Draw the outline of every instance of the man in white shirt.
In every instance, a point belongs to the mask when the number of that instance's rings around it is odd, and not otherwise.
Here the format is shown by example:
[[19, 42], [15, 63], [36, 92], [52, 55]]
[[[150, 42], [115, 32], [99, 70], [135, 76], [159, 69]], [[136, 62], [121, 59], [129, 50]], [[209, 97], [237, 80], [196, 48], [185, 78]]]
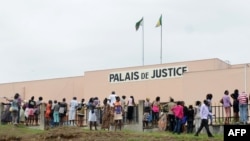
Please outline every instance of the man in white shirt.
[[112, 91], [112, 92], [108, 99], [109, 101], [110, 106], [113, 107], [114, 105], [112, 104], [114, 104], [116, 100], [116, 96], [115, 91]]
[[70, 122], [71, 123], [69, 124], [74, 126], [75, 125], [75, 121], [76, 109], [78, 105], [77, 98], [76, 97], [72, 97], [74, 98], [70, 101], [69, 108], [69, 117], [68, 117]]
[[[111, 108], [109, 109], [112, 111], [114, 111], [114, 103], [116, 102], [116, 98], [117, 94], [116, 96], [115, 91], [114, 92], [113, 90], [108, 98], [108, 104], [109, 104]], [[111, 121], [110, 119], [110, 126], [111, 124], [110, 128], [111, 128], [113, 124], [114, 126], [114, 114], [111, 114], [110, 117]]]
[[210, 111], [209, 113], [209, 107], [208, 109], [209, 103], [207, 100], [204, 100], [204, 102], [201, 106], [200, 108], [201, 124], [198, 130], [195, 134], [195, 136], [198, 136], [199, 132], [201, 131], [204, 126], [207, 132], [208, 136], [209, 137], [213, 137], [213, 136], [210, 131], [209, 129], [208, 122], [208, 115], [212, 116], [213, 115]]

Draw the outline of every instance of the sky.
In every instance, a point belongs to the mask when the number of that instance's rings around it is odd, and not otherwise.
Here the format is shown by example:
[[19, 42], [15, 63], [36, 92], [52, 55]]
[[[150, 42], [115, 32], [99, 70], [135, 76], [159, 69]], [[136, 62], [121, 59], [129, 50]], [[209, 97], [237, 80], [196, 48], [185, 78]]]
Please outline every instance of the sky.
[[[80, 76], [84, 76], [84, 72], [100, 70], [141, 66], [179, 62], [205, 59], [218, 58], [233, 65], [238, 64], [250, 63], [250, 0], [197, 0], [1, 0], [0, 5], [0, 83], [7, 83], [38, 80]], [[143, 24], [136, 32], [135, 25], [143, 16]], [[162, 26], [155, 27], [161, 15], [162, 15]]]

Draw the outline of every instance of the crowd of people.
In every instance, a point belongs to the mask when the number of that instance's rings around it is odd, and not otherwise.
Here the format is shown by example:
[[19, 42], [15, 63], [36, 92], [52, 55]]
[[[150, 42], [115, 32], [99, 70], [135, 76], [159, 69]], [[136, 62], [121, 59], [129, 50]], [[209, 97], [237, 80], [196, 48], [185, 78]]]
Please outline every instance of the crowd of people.
[[[77, 101], [77, 97], [73, 97], [68, 103], [64, 97], [62, 101], [52, 100], [48, 100], [47, 102], [43, 102], [43, 98], [40, 96], [36, 102], [34, 95], [28, 101], [22, 100], [18, 93], [15, 94], [14, 98], [5, 98], [7, 102], [1, 104], [5, 104], [5, 109], [3, 114], [1, 118], [2, 123], [11, 123], [16, 126], [20, 123], [28, 126], [35, 125], [39, 125], [39, 118], [41, 111], [40, 105], [45, 104], [45, 109], [44, 113], [45, 123], [46, 128], [50, 128], [54, 127], [67, 125], [68, 126], [76, 126], [83, 127], [85, 118], [87, 119], [89, 124], [90, 130], [94, 129], [97, 130], [97, 126], [102, 122], [101, 129], [109, 129], [113, 126], [117, 129], [121, 129], [124, 122], [127, 121], [128, 124], [131, 124], [133, 120], [135, 101], [133, 96], [130, 96], [127, 101], [125, 96], [117, 96], [114, 90], [108, 97], [104, 99], [102, 105], [98, 97], [91, 97], [86, 103], [83, 97], [80, 102]], [[87, 115], [89, 117], [84, 117]], [[88, 111], [88, 113], [85, 112]]]
[[[209, 137], [213, 137], [212, 133], [209, 130], [209, 125], [213, 125], [213, 119], [215, 115], [212, 110], [212, 102], [213, 94], [209, 93], [205, 96], [204, 101], [197, 100], [194, 105], [186, 106], [184, 101], [174, 101], [174, 99], [170, 97], [170, 101], [167, 104], [163, 105], [158, 104], [160, 100], [159, 96], [151, 103], [149, 99], [150, 98], [146, 98], [144, 105], [144, 109], [143, 128], [147, 128], [150, 122], [152, 127], [158, 122], [158, 126], [160, 129], [167, 130], [171, 132], [179, 134], [184, 132], [189, 133], [194, 133], [197, 137], [204, 126], [206, 130]], [[235, 89], [234, 93], [229, 96], [229, 91], [225, 90], [223, 97], [222, 95], [221, 103], [223, 107], [225, 112], [224, 125], [231, 124], [243, 124], [243, 125], [247, 124], [248, 118], [248, 102], [250, 98], [246, 92], [239, 93], [238, 89]], [[232, 118], [231, 116], [231, 109], [234, 113]], [[165, 114], [158, 113], [164, 110]], [[168, 122], [163, 122], [166, 120]]]
[[[127, 100], [125, 95], [121, 96], [117, 95], [113, 90], [110, 95], [101, 102], [98, 97], [91, 97], [86, 103], [83, 97], [78, 103], [77, 97], [73, 97], [68, 103], [64, 97], [62, 101], [52, 100], [48, 100], [48, 102], [43, 102], [43, 97], [38, 97], [36, 102], [34, 95], [27, 101], [21, 99], [20, 95], [16, 93], [13, 99], [5, 98], [8, 102], [4, 103], [9, 110], [9, 115], [11, 118], [9, 121], [7, 113], [1, 117], [1, 122], [12, 122], [16, 127], [19, 123], [23, 123], [28, 126], [33, 125], [39, 125], [39, 116], [41, 112], [40, 108], [41, 104], [45, 103], [45, 123], [46, 127], [54, 127], [66, 125], [71, 126], [78, 126], [82, 127], [84, 124], [84, 120], [86, 117], [90, 130], [97, 130], [97, 126], [101, 124], [100, 128], [104, 130], [110, 130], [113, 126], [115, 130], [121, 130], [124, 123], [129, 124], [133, 124], [135, 101], [133, 96], [130, 96]], [[184, 132], [189, 133], [194, 133], [197, 137], [204, 126], [209, 137], [213, 137], [208, 127], [213, 124], [213, 120], [212, 101], [213, 95], [208, 93], [202, 102], [198, 100], [195, 104], [186, 106], [184, 101], [176, 101], [172, 98], [164, 105], [161, 104], [160, 96], [158, 96], [151, 102], [149, 98], [146, 98], [144, 102], [143, 117], [143, 129], [149, 126], [164, 127], [163, 129], [179, 134]], [[250, 98], [246, 92], [239, 93], [237, 88], [230, 96], [228, 90], [225, 90], [220, 102], [224, 108], [225, 114], [224, 124], [231, 124], [231, 107], [233, 110], [233, 118], [235, 123], [243, 124], [247, 124], [248, 118], [248, 102]], [[166, 113], [162, 115], [162, 111]]]
[[13, 100], [12, 98], [3, 97], [5, 98], [7, 102], [1, 104], [5, 105], [5, 109], [3, 115], [2, 113], [1, 122], [4, 123], [9, 123], [9, 122], [16, 126], [20, 123], [23, 123], [28, 126], [29, 125], [38, 125], [39, 117], [41, 111], [40, 110], [40, 106], [42, 103], [43, 98], [41, 97], [39, 97], [37, 101], [34, 100], [34, 96], [33, 96], [27, 101], [22, 100], [19, 93], [15, 93]]

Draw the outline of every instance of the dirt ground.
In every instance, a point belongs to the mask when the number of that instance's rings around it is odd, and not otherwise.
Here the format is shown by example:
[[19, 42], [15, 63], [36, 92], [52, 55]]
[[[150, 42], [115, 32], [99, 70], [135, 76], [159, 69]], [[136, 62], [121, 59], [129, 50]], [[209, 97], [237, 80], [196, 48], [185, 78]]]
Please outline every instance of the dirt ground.
[[132, 141], [141, 140], [154, 140], [147, 137], [143, 136], [143, 134], [137, 134], [127, 133], [123, 131], [119, 131], [113, 132], [115, 131], [94, 130], [90, 131], [90, 130], [77, 127], [61, 127], [45, 130], [47, 131], [36, 133], [21, 133], [16, 134], [15, 132], [20, 132], [20, 130], [17, 126], [16, 128], [12, 128], [10, 129], [13, 134], [6, 134], [2, 135], [0, 132], [0, 141], [117, 141], [134, 140]]
[[0, 136], [0, 141], [166, 141], [164, 140], [173, 141], [179, 141], [183, 140], [188, 141], [194, 140], [205, 141], [218, 141], [221, 139], [215, 138], [211, 139], [207, 138], [203, 139], [199, 138], [192, 138], [188, 139], [181, 137], [183, 135], [169, 136], [167, 134], [159, 135], [154, 135], [146, 133], [145, 132], [141, 133], [125, 131], [109, 131], [99, 130], [95, 131], [95, 130], [90, 131], [90, 130], [77, 127], [60, 127], [51, 129], [44, 131], [35, 132], [31, 133], [31, 131], [24, 130], [24, 131], [20, 130], [20, 128], [16, 127], [17, 128], [13, 127], [9, 129], [8, 128], [5, 134], [4, 132], [0, 130], [1, 131]]

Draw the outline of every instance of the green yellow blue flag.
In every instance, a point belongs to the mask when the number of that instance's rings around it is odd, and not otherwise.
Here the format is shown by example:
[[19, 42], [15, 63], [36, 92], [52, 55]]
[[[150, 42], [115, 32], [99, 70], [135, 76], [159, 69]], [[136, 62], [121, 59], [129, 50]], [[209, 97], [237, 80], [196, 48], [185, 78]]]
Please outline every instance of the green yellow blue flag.
[[136, 32], [143, 23], [143, 16], [142, 19], [137, 22], [135, 26], [136, 30]]
[[162, 15], [161, 15], [156, 25], [156, 27], [158, 27], [162, 25]]

